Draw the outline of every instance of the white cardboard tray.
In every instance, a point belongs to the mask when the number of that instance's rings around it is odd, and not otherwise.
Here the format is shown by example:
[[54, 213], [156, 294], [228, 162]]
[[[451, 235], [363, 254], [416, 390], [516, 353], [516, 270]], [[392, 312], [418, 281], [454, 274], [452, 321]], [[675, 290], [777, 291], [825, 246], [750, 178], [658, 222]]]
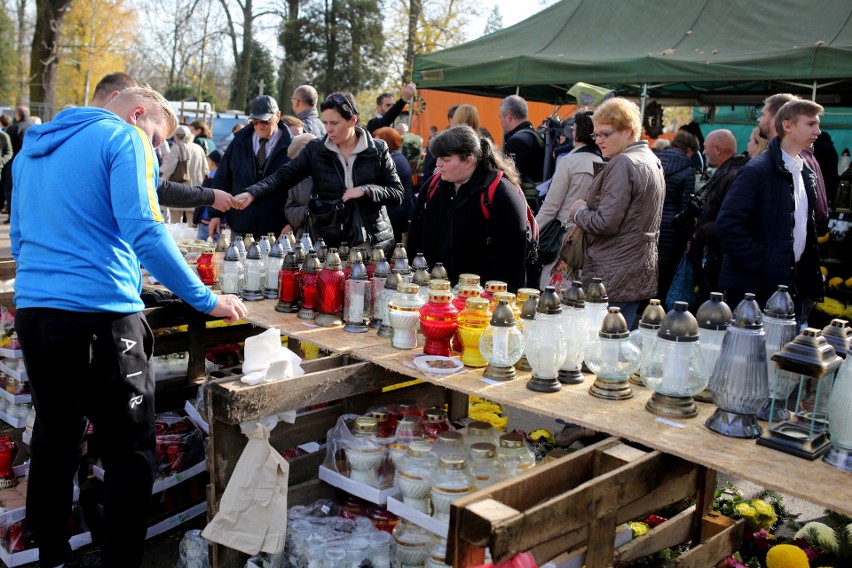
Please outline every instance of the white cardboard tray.
[[319, 468], [319, 479], [350, 494], [361, 498], [376, 504], [383, 505], [387, 503], [388, 497], [399, 492], [398, 488], [392, 487], [380, 490], [351, 479], [321, 465]]
[[[206, 471], [206, 461], [203, 461], [181, 472], [179, 472], [165, 478], [155, 481], [151, 494], [159, 493], [201, 473]], [[93, 466], [93, 475], [102, 482], [104, 478], [104, 469], [98, 466]]]
[[[0, 559], [7, 567], [12, 568], [19, 566], [36, 562], [39, 557], [37, 548], [31, 549], [16, 553], [10, 553], [0, 546]], [[91, 543], [91, 533], [87, 532], [73, 536], [69, 540], [72, 550], [76, 550]]]
[[401, 495], [398, 494], [387, 499], [387, 510], [397, 516], [407, 520], [420, 527], [425, 529], [442, 538], [446, 539], [448, 535], [448, 523], [441, 521], [407, 505], [403, 501]]
[[3, 389], [0, 392], [0, 397], [4, 398], [10, 402], [16, 404], [31, 403], [31, 394], [28, 393], [26, 394], [15, 395]]
[[24, 428], [26, 425], [26, 418], [14, 418], [9, 415], [4, 411], [0, 411], [0, 419], [15, 428]]
[[[5, 362], [5, 360], [0, 360], [0, 371], [20, 381], [28, 381], [28, 376], [25, 370], [20, 370], [19, 368], [13, 369], [8, 366]], [[19, 366], [23, 364], [23, 360], [19, 364]]]

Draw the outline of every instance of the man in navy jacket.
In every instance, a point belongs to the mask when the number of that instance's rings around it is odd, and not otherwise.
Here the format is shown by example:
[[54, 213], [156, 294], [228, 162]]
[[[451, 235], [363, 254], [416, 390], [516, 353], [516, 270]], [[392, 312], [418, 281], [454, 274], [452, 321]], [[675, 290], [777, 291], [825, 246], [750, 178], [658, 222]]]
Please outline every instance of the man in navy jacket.
[[796, 313], [799, 323], [805, 322], [814, 301], [821, 298], [823, 290], [814, 217], [816, 175], [799, 154], [810, 147], [820, 133], [819, 123], [823, 108], [814, 102], [797, 99], [783, 105], [775, 116], [776, 137], [770, 140], [767, 151], [743, 166], [723, 202], [716, 224], [716, 231], [724, 256], [719, 285], [727, 291], [728, 302], [735, 307], [746, 292], [754, 292], [761, 308], [779, 284], [788, 286], [796, 303]]

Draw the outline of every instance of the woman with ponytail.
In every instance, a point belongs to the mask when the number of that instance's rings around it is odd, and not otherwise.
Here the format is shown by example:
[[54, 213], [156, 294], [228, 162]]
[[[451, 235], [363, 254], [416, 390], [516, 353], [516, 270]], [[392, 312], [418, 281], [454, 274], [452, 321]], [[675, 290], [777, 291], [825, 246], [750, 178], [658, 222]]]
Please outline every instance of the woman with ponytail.
[[488, 139], [482, 138], [468, 125], [456, 125], [438, 133], [429, 141], [429, 152], [438, 158], [435, 173], [420, 192], [410, 227], [407, 248], [410, 254], [423, 253], [430, 264], [441, 261], [447, 270], [451, 281], [456, 282], [460, 273], [480, 274], [482, 281], [499, 280], [507, 282], [510, 291], [524, 286], [527, 241], [526, 234], [526, 202], [518, 189], [519, 175], [513, 164]]

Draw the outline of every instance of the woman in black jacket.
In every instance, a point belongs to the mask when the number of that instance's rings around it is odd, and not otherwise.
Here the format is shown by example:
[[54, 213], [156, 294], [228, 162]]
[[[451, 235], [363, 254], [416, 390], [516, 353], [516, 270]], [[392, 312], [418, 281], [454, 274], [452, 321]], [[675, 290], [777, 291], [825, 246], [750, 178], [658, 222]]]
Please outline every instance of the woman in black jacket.
[[[510, 291], [524, 286], [526, 249], [526, 202], [517, 187], [519, 177], [516, 169], [488, 139], [482, 138], [467, 125], [456, 125], [438, 133], [430, 140], [429, 150], [437, 159], [435, 175], [441, 177], [427, 183], [420, 192], [410, 227], [407, 248], [410, 254], [423, 253], [430, 264], [442, 261], [452, 282], [456, 282], [460, 273], [476, 273], [484, 280], [501, 280], [507, 282]], [[498, 175], [502, 176], [489, 200], [487, 191]]]
[[393, 232], [385, 206], [401, 205], [403, 196], [403, 188], [385, 141], [372, 138], [368, 132], [359, 126], [358, 110], [351, 93], [333, 93], [319, 106], [327, 133], [323, 138], [311, 141], [295, 159], [236, 197], [237, 207], [242, 208], [275, 192], [285, 191], [307, 177], [312, 176], [316, 200], [327, 207], [331, 204], [343, 202], [348, 214], [360, 214], [366, 224], [366, 234], [353, 233], [355, 226], [345, 228], [346, 237], [339, 239], [330, 238], [317, 229], [313, 237], [323, 237], [331, 248], [339, 245], [339, 240], [349, 240], [350, 246], [368, 245], [372, 247], [380, 246], [389, 257], [394, 247]]

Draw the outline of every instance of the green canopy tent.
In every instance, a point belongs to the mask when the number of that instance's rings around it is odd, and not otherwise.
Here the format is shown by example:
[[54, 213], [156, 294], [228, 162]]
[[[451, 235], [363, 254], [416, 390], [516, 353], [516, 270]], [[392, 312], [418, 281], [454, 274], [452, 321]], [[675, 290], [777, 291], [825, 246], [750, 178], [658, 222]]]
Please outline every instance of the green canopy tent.
[[609, 0], [563, 0], [518, 24], [459, 46], [416, 57], [413, 76], [419, 87], [491, 96], [519, 94], [526, 99], [547, 102], [574, 102], [565, 91], [580, 80], [615, 89], [620, 95], [655, 98], [668, 105], [759, 104], [767, 94], [792, 91], [825, 104], [852, 106], [852, 3], [848, 0], [666, 0], [643, 1]]

